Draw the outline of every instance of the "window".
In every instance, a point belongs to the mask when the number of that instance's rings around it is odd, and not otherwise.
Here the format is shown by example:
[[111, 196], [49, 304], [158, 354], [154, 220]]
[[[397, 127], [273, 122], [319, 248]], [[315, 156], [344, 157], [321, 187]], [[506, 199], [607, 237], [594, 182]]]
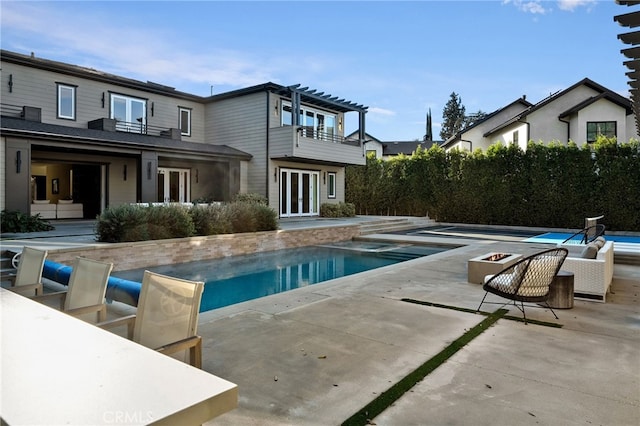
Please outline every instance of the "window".
[[375, 158], [373, 159], [377, 158], [377, 151], [375, 150], [366, 150], [366, 156], [368, 157]]
[[[302, 106], [300, 109], [299, 125], [302, 126], [302, 136], [304, 137], [322, 140], [336, 141], [336, 115], [329, 114], [323, 111], [313, 109], [308, 107]], [[281, 124], [284, 126], [293, 124], [293, 113], [291, 104], [286, 102], [282, 102], [281, 117]]]
[[179, 108], [179, 123], [181, 134], [187, 136], [191, 136], [191, 110], [186, 108]]
[[336, 198], [336, 173], [334, 172], [329, 172], [328, 175], [327, 190], [327, 194], [328, 198]]
[[587, 122], [587, 142], [591, 143], [595, 142], [598, 136], [612, 137], [616, 137], [616, 121], [608, 121], [606, 122]]
[[146, 133], [146, 100], [142, 99], [134, 98], [121, 95], [111, 94], [111, 118], [116, 120], [116, 129], [120, 131], [142, 133]]
[[59, 118], [75, 120], [76, 88], [75, 86], [66, 85], [62, 84], [58, 84], [57, 88], [58, 98], [58, 102], [57, 117]]
[[514, 145], [518, 145], [519, 141], [519, 133], [518, 131], [514, 131], [512, 135], [512, 142]]

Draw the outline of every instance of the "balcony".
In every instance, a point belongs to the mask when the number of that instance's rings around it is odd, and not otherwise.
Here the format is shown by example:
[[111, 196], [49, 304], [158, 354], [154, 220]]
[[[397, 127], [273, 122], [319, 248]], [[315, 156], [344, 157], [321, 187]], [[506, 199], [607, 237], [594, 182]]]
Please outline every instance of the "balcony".
[[359, 141], [350, 140], [338, 135], [315, 131], [304, 127], [284, 126], [270, 129], [269, 138], [269, 156], [273, 159], [281, 159], [330, 164], [364, 165], [367, 161], [363, 149]]

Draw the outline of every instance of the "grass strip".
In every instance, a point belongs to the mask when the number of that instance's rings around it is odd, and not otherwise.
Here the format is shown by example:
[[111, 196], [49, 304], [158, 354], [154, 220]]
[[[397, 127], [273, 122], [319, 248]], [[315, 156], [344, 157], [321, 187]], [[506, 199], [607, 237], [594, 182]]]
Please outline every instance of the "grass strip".
[[[482, 311], [476, 311], [475, 309], [465, 308], [453, 306], [434, 303], [426, 301], [422, 301], [414, 299], [406, 298], [400, 299], [405, 302], [417, 304], [434, 307], [447, 309], [469, 313], [478, 313], [484, 315], [490, 315], [490, 313]], [[533, 319], [527, 319], [527, 323], [529, 323], [548, 327], [557, 328], [561, 328], [564, 326], [561, 324], [551, 322], [541, 321]], [[524, 322], [524, 319], [522, 317], [509, 315], [505, 315], [504, 319], [512, 320], [513, 321]]]
[[489, 315], [481, 322], [472, 328], [450, 344], [440, 352], [428, 360], [380, 395], [341, 424], [344, 426], [367, 425], [368, 423], [396, 401], [405, 393], [411, 389], [433, 371], [466, 345], [496, 322], [500, 318], [504, 317], [508, 310], [504, 309], [498, 309], [497, 311]]

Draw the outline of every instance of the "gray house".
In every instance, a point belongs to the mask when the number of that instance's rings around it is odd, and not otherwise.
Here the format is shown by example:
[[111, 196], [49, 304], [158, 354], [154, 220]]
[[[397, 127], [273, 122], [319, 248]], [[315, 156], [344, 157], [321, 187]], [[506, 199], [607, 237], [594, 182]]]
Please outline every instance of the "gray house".
[[255, 192], [266, 196], [271, 206], [282, 216], [318, 216], [320, 203], [344, 201], [344, 167], [350, 164], [364, 164], [363, 137], [348, 141], [343, 137], [345, 113], [358, 114], [359, 132], [363, 135], [367, 107], [298, 86], [287, 87], [271, 83], [209, 97], [192, 95], [161, 84], [134, 80], [91, 69], [2, 50], [0, 56], [2, 72], [0, 113], [0, 209], [17, 210], [50, 218], [93, 218], [108, 206], [137, 202], [190, 202], [200, 199], [227, 201], [239, 192]]

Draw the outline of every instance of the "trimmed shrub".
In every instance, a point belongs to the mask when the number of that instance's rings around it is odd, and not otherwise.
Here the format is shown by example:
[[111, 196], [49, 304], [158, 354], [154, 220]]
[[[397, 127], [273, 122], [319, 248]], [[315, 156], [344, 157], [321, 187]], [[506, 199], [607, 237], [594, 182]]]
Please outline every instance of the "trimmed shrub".
[[233, 232], [227, 205], [221, 205], [194, 206], [189, 212], [193, 221], [196, 235], [202, 235], [200, 236], [210, 235], [225, 234]]
[[240, 202], [255, 203], [264, 205], [268, 205], [268, 199], [262, 195], [255, 193], [237, 193], [233, 199], [234, 202]]
[[355, 216], [355, 205], [352, 203], [348, 203], [340, 202], [338, 203], [325, 203], [321, 204], [320, 209], [320, 216], [323, 217], [335, 218], [344, 217], [351, 217]]
[[154, 206], [148, 207], [147, 216], [148, 235], [150, 240], [191, 237], [195, 235], [195, 227], [186, 207], [171, 205], [166, 206]]
[[278, 216], [276, 211], [266, 205], [260, 204], [254, 204], [251, 208], [254, 216], [256, 220], [256, 227], [255, 231], [267, 231], [274, 230], [278, 229]]
[[107, 208], [99, 215], [96, 227], [97, 240], [101, 242], [121, 242], [140, 241], [148, 239], [146, 227], [146, 210], [148, 207], [125, 205]]
[[11, 211], [3, 210], [0, 214], [1, 217], [0, 222], [1, 233], [23, 233], [47, 231], [55, 229], [49, 222], [41, 218], [39, 214], [32, 216], [26, 214], [19, 211]]

